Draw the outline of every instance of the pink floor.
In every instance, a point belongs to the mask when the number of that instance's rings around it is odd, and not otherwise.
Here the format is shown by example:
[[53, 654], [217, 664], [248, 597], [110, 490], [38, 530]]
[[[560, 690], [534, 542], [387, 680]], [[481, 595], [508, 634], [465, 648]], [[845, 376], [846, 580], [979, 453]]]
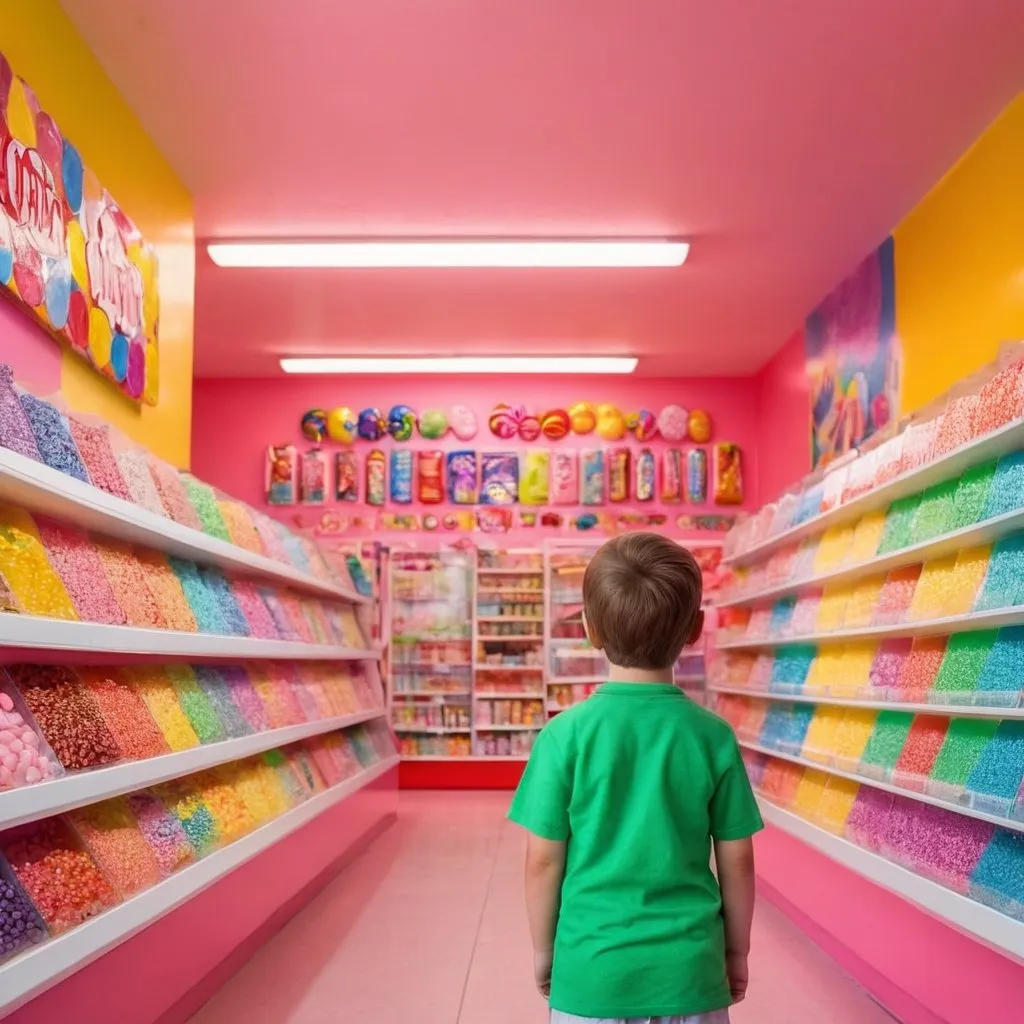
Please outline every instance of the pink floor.
[[[339, 1024], [545, 1024], [545, 1010], [531, 983], [531, 955], [522, 902], [522, 834], [503, 820], [508, 793], [403, 793], [399, 822], [273, 939], [193, 1018], [193, 1024]], [[733, 1013], [734, 1024], [891, 1024], [892, 1019], [770, 904], [760, 904], [755, 929], [750, 996]]]

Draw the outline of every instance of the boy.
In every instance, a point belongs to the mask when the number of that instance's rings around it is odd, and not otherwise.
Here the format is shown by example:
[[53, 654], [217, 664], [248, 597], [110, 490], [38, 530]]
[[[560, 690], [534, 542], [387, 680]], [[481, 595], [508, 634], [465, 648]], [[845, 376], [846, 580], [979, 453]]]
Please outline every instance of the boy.
[[[703, 625], [701, 571], [689, 551], [653, 533], [632, 533], [606, 542], [588, 565], [583, 581], [584, 621], [591, 645], [607, 654], [611, 679], [584, 703], [557, 716], [538, 737], [508, 817], [528, 830], [526, 893], [537, 986], [550, 999], [552, 1024], [614, 1023], [637, 1019], [665, 1024], [728, 1024], [728, 1005], [744, 998], [754, 898], [752, 835], [763, 826], [734, 736], [728, 724], [690, 701], [672, 682], [673, 665], [683, 647], [698, 640]], [[718, 881], [709, 866], [713, 843]]]

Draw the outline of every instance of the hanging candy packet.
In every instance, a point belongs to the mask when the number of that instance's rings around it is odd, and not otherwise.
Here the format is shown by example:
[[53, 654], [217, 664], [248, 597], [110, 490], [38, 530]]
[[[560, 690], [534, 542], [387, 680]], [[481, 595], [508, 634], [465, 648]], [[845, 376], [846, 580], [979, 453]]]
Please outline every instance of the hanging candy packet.
[[551, 478], [551, 501], [556, 504], [563, 505], [576, 505], [579, 501], [579, 468], [578, 453], [574, 451], [567, 451], [557, 450], [552, 455]]
[[716, 504], [741, 504], [743, 500], [743, 490], [741, 466], [741, 453], [738, 445], [723, 442], [715, 445], [714, 452], [714, 494]]
[[611, 502], [623, 502], [629, 499], [630, 485], [631, 452], [627, 447], [609, 448], [608, 455], [608, 497]]
[[682, 452], [674, 447], [663, 451], [662, 456], [661, 500], [666, 503], [678, 503], [682, 500], [683, 492], [682, 465]]
[[635, 496], [637, 501], [646, 502], [654, 500], [656, 485], [656, 463], [654, 454], [649, 448], [642, 448], [637, 455], [635, 465]]
[[447, 456], [447, 485], [449, 501], [454, 504], [469, 505], [477, 503], [478, 497], [477, 474], [477, 456], [475, 451], [470, 450], [450, 451]]
[[300, 475], [301, 503], [308, 505], [322, 505], [326, 502], [328, 462], [328, 455], [320, 449], [315, 448], [303, 453], [300, 462]]
[[268, 503], [274, 505], [291, 505], [297, 502], [297, 453], [293, 445], [280, 445], [267, 448], [265, 479], [265, 489]]
[[399, 504], [411, 504], [413, 499], [413, 452], [407, 449], [395, 449], [390, 452], [390, 501]]
[[543, 505], [548, 503], [549, 497], [549, 483], [550, 453], [546, 450], [531, 450], [523, 453], [522, 460], [520, 495], [521, 503], [531, 505]]
[[481, 504], [502, 506], [514, 504], [518, 501], [519, 470], [517, 454], [513, 453], [484, 453], [481, 457], [481, 487], [480, 500]]
[[344, 451], [336, 454], [336, 472], [335, 491], [336, 501], [354, 502], [358, 501], [359, 484], [358, 461], [358, 455], [351, 451]]
[[372, 506], [384, 506], [386, 499], [386, 455], [381, 449], [373, 449], [368, 453], [366, 463], [366, 503]]
[[442, 502], [444, 498], [443, 467], [444, 457], [443, 453], [437, 450], [417, 451], [417, 491], [419, 500], [426, 504], [437, 504]]
[[580, 455], [581, 471], [581, 505], [602, 505], [605, 500], [605, 483], [604, 452], [599, 449], [581, 451]]
[[707, 500], [707, 455], [705, 449], [693, 449], [687, 452], [687, 500], [693, 504], [704, 504]]

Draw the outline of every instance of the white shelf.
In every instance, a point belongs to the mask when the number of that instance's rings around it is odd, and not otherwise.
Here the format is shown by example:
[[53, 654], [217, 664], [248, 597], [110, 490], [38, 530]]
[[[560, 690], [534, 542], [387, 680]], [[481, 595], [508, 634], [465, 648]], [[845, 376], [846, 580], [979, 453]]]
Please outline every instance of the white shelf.
[[927, 794], [902, 787], [838, 768], [825, 763], [780, 751], [738, 738], [739, 745], [744, 748], [835, 776], [919, 802], [927, 804], [990, 823], [1017, 832], [1024, 832], [1024, 821], [1009, 818], [977, 810], [968, 806], [950, 802]]
[[64, 620], [0, 612], [0, 647], [7, 648], [6, 657], [17, 656], [16, 652], [57, 651], [86, 654], [91, 658], [113, 656], [120, 660], [125, 656], [158, 656], [166, 659], [211, 660], [231, 659], [330, 660], [377, 660], [379, 650], [286, 641], [280, 641], [202, 633], [195, 633]]
[[479, 700], [542, 700], [546, 698], [546, 693], [540, 692], [504, 693], [492, 691], [474, 691], [474, 697]]
[[[565, 659], [578, 657], [583, 658], [598, 659], [606, 657], [604, 652], [590, 648], [579, 648], [571, 649], [559, 648], [553, 652], [556, 659]], [[558, 638], [554, 638], [551, 643], [556, 643]]]
[[478, 587], [476, 591], [478, 595], [495, 596], [521, 595], [525, 594], [534, 595], [539, 598], [543, 598], [545, 590], [536, 588], [482, 588]]
[[487, 725], [480, 723], [476, 723], [475, 728], [477, 732], [524, 732], [539, 731], [544, 728], [544, 723], [532, 724], [528, 725], [524, 724], [511, 724]]
[[534, 673], [541, 673], [545, 670], [542, 665], [499, 665], [482, 662], [478, 662], [475, 667], [476, 671], [512, 672], [519, 673], [533, 672]]
[[506, 635], [502, 636], [494, 636], [480, 635], [475, 638], [478, 642], [491, 643], [500, 643], [527, 642], [542, 643], [545, 638], [541, 635], [511, 636]]
[[960, 705], [941, 703], [914, 703], [891, 700], [861, 700], [854, 697], [819, 695], [811, 693], [787, 693], [776, 691], [755, 690], [750, 688], [708, 685], [709, 692], [743, 696], [778, 702], [830, 705], [872, 710], [887, 710], [926, 714], [944, 717], [974, 717], [998, 719], [1024, 719], [1024, 708], [992, 705]]
[[868, 512], [885, 508], [895, 500], [912, 495], [958, 476], [968, 469], [1024, 447], [1024, 421], [1017, 421], [967, 444], [937, 460], [903, 474], [893, 480], [854, 499], [761, 542], [724, 560], [727, 565], [744, 566], [761, 561], [781, 548], [798, 542], [806, 537], [823, 532], [827, 528], [856, 520]]
[[764, 821], [791, 835], [858, 874], [916, 905], [931, 915], [980, 940], [993, 949], [1017, 960], [1024, 960], [1024, 924], [865, 849], [759, 797], [758, 801]]
[[505, 567], [493, 568], [478, 566], [477, 571], [478, 575], [515, 575], [530, 576], [543, 575], [544, 571], [542, 567], [518, 568], [507, 568]]
[[568, 678], [556, 677], [549, 678], [548, 685], [577, 685], [598, 684], [608, 682], [607, 675], [581, 676]]
[[122, 763], [90, 771], [82, 771], [49, 781], [0, 792], [0, 830], [61, 813], [70, 809], [138, 790], [214, 766], [241, 759], [310, 737], [324, 734], [385, 716], [387, 710], [380, 708], [273, 730], [202, 746], [145, 760]]
[[543, 616], [526, 616], [510, 615], [508, 616], [477, 616], [476, 622], [491, 623], [521, 623], [526, 622], [533, 623], [544, 622]]
[[994, 629], [1024, 624], [1024, 606], [935, 618], [891, 624], [857, 627], [828, 632], [751, 639], [741, 638], [716, 642], [717, 651], [771, 648], [785, 646], [818, 644], [828, 642], [839, 643], [850, 640], [896, 637], [916, 637], [939, 636], [955, 633]]
[[427, 690], [392, 690], [392, 698], [417, 697], [432, 697], [439, 700], [446, 698], [468, 698], [472, 692], [468, 690], [449, 691]]
[[353, 603], [363, 603], [367, 600], [351, 588], [326, 582], [282, 563], [205, 534], [108, 494], [102, 490], [7, 449], [0, 447], [0, 500], [36, 514], [48, 515], [102, 535], [208, 565]]
[[392, 671], [396, 672], [403, 669], [424, 669], [433, 671], [439, 674], [451, 674], [444, 670], [450, 669], [454, 669], [462, 671], [472, 668], [472, 662], [440, 662], [418, 661], [416, 662], [396, 662], [392, 664]]
[[409, 734], [452, 735], [471, 734], [471, 726], [459, 727], [422, 726], [406, 723], [393, 723], [393, 728], [396, 733]]
[[994, 543], [1012, 534], [1024, 530], [1024, 509], [1019, 509], [935, 538], [849, 566], [841, 566], [807, 577], [791, 578], [753, 593], [740, 595], [716, 602], [719, 608], [753, 605], [827, 584], [850, 581], [958, 553], [965, 549]]
[[33, 947], [0, 967], [0, 1016], [11, 1012], [38, 994], [94, 960], [181, 905], [215, 882], [395, 767], [400, 759], [396, 756], [380, 762], [302, 804], [154, 886], [60, 936]]

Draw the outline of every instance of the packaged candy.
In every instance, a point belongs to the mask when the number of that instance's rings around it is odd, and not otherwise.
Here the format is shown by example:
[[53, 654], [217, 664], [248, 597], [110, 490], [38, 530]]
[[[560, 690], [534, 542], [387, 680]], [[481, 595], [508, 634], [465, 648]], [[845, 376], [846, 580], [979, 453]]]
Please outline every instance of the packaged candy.
[[687, 500], [693, 504], [704, 504], [707, 500], [707, 455], [705, 449], [693, 449], [687, 452], [687, 471], [686, 482]]
[[358, 501], [359, 489], [358, 455], [350, 450], [336, 453], [336, 469], [335, 496], [337, 501], [354, 502]]
[[682, 469], [682, 452], [678, 449], [673, 448], [663, 451], [662, 459], [661, 500], [666, 503], [678, 503], [682, 500], [683, 492]]
[[523, 504], [534, 505], [543, 505], [549, 502], [549, 484], [550, 452], [546, 450], [532, 450], [524, 453], [522, 457], [522, 466], [520, 494], [520, 499]]
[[608, 497], [611, 502], [623, 502], [628, 500], [630, 495], [630, 477], [631, 453], [629, 449], [624, 447], [619, 447], [608, 450]]
[[476, 504], [478, 498], [477, 475], [477, 456], [475, 451], [466, 450], [448, 452], [447, 459], [447, 484], [449, 500], [454, 504]]
[[413, 497], [413, 452], [406, 449], [395, 449], [390, 454], [390, 499], [393, 503], [404, 504], [411, 504]]
[[480, 530], [485, 533], [506, 532], [512, 527], [512, 509], [492, 507], [480, 509], [477, 514], [477, 520]]
[[643, 448], [637, 455], [635, 467], [635, 496], [637, 501], [652, 501], [655, 495], [656, 481], [656, 465], [654, 453], [649, 448]]
[[552, 456], [550, 498], [553, 503], [561, 505], [576, 505], [579, 501], [579, 466], [578, 453], [574, 451], [555, 451]]
[[581, 505], [600, 505], [604, 503], [605, 491], [604, 452], [598, 449], [582, 451], [580, 455], [581, 469]]
[[328, 462], [328, 454], [320, 449], [314, 448], [302, 455], [300, 465], [300, 476], [301, 498], [302, 503], [308, 505], [322, 505], [326, 502]]
[[738, 445], [721, 442], [714, 447], [714, 495], [716, 504], [740, 504], [744, 501], [741, 466], [741, 453]]
[[481, 487], [480, 500], [481, 504], [503, 506], [514, 504], [518, 501], [519, 468], [517, 455], [513, 453], [484, 453], [481, 457]]
[[440, 450], [417, 451], [417, 487], [418, 497], [421, 502], [428, 504], [442, 503], [444, 497], [443, 465], [444, 455]]
[[386, 499], [386, 455], [381, 449], [373, 449], [368, 454], [366, 462], [366, 503], [372, 506], [384, 506]]
[[280, 446], [270, 446], [267, 451], [267, 461], [265, 477], [265, 488], [268, 503], [274, 505], [291, 505], [297, 502], [297, 453], [293, 445], [282, 445]]

